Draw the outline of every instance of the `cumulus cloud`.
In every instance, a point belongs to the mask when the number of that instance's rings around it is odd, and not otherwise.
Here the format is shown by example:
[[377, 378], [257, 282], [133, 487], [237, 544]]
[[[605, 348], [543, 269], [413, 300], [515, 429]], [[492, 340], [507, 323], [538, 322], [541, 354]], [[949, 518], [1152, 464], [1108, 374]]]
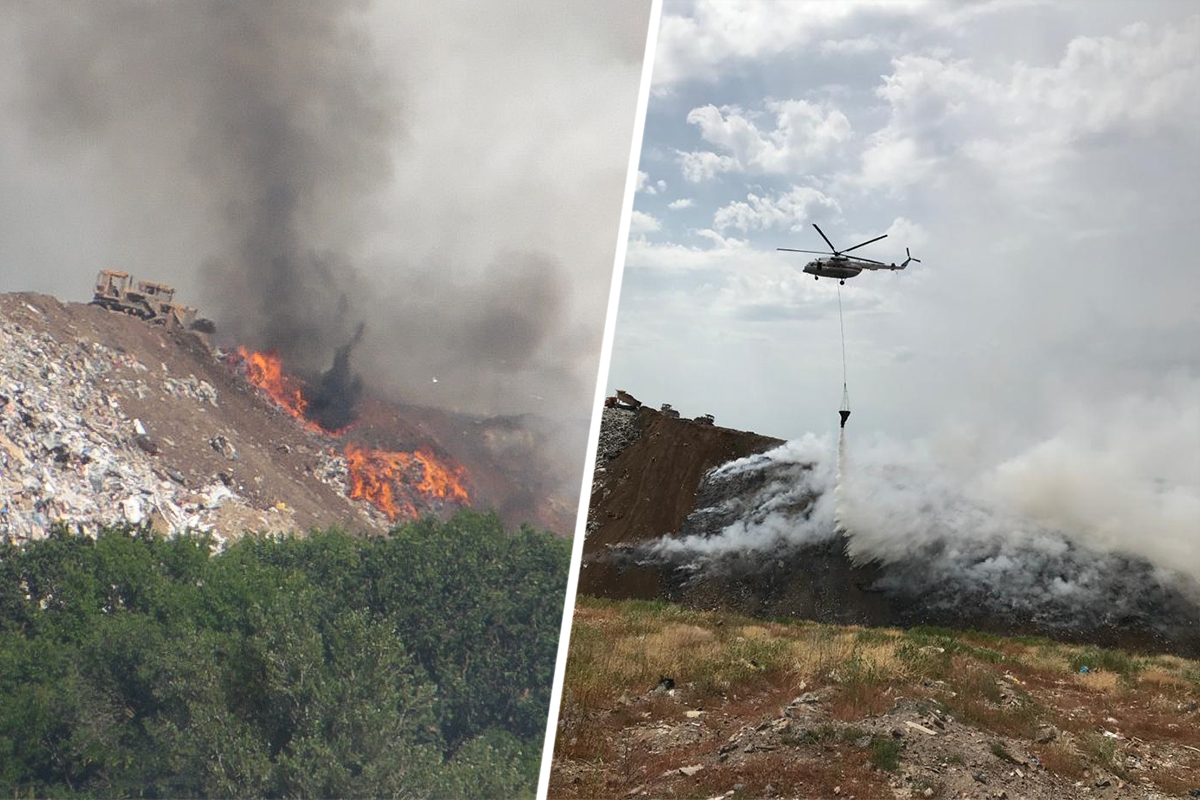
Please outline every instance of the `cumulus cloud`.
[[663, 180], [651, 181], [648, 174], [644, 171], [638, 170], [637, 174], [636, 191], [644, 193], [648, 195], [655, 195], [666, 189], [666, 182]]
[[635, 235], [649, 233], [661, 230], [661, 222], [656, 218], [649, 214], [635, 210], [631, 212], [630, 227], [630, 232]]
[[929, 240], [929, 235], [923, 226], [904, 217], [896, 217], [884, 232], [890, 239], [911, 248], [922, 248]]
[[820, 50], [823, 55], [857, 55], [876, 52], [884, 47], [885, 43], [879, 38], [872, 36], [864, 36], [851, 39], [825, 40], [820, 43]]
[[693, 183], [697, 183], [709, 180], [721, 173], [741, 170], [741, 166], [734, 158], [707, 151], [696, 151], [686, 152], [676, 150], [676, 156], [684, 179]]
[[1129, 24], [1112, 36], [1081, 36], [1070, 40], [1057, 64], [1042, 67], [1018, 62], [1005, 73], [993, 76], [968, 60], [908, 54], [897, 58], [875, 93], [889, 105], [889, 122], [869, 137], [856, 183], [864, 189], [901, 189], [927, 179], [958, 157], [985, 169], [1002, 185], [1044, 186], [1054, 178], [1052, 170], [1078, 156], [1076, 148], [1112, 135], [1146, 136], [1170, 128], [1194, 134], [1200, 127], [1200, 16], [1192, 16], [1182, 25]]
[[763, 197], [750, 193], [745, 201], [735, 201], [717, 210], [714, 216], [714, 228], [721, 230], [732, 227], [744, 231], [755, 229], [764, 230], [775, 227], [798, 231], [802, 229], [810, 218], [810, 210], [816, 205], [831, 211], [839, 208], [835, 201], [821, 192], [810, 187], [797, 186], [785, 193]]
[[761, 129], [753, 114], [735, 106], [718, 107], [711, 105], [695, 108], [687, 114], [687, 121], [696, 126], [704, 140], [728, 152], [736, 164], [746, 170], [767, 173], [791, 173], [811, 169], [815, 160], [849, 138], [852, 130], [849, 120], [839, 109], [792, 98], [784, 101], [768, 100], [763, 105], [772, 116], [773, 127]]
[[664, 243], [654, 243], [641, 239], [633, 239], [629, 242], [625, 269], [632, 271], [638, 270], [683, 272], [701, 270], [706, 271], [724, 269], [730, 261], [741, 257], [753, 257], [773, 260], [773, 254], [764, 253], [753, 248], [748, 241], [734, 237], [727, 237], [708, 229], [697, 231], [696, 235], [705, 240], [709, 246], [688, 245], [676, 242]]
[[667, 207], [673, 210], [679, 210], [692, 207], [694, 205], [694, 201], [690, 198], [681, 198], [670, 202]]
[[653, 75], [653, 91], [660, 95], [668, 93], [676, 84], [692, 80], [715, 81], [734, 64], [764, 60], [790, 52], [826, 37], [857, 14], [879, 7], [886, 14], [904, 17], [920, 11], [926, 2], [902, 0], [877, 2], [869, 0], [865, 2], [821, 2], [770, 4], [754, 2], [698, 2], [666, 10], [662, 17]]

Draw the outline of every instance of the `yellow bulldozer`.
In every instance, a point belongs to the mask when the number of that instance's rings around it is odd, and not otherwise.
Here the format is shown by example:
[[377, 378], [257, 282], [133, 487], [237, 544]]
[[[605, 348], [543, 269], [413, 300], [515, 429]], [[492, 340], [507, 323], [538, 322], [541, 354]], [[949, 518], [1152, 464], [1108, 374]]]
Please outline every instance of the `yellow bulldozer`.
[[154, 324], [212, 334], [216, 327], [211, 320], [199, 318], [196, 308], [173, 302], [174, 288], [165, 284], [142, 280], [133, 283], [133, 279], [128, 273], [110, 270], [103, 270], [98, 273], [91, 303], [110, 310], [134, 316]]

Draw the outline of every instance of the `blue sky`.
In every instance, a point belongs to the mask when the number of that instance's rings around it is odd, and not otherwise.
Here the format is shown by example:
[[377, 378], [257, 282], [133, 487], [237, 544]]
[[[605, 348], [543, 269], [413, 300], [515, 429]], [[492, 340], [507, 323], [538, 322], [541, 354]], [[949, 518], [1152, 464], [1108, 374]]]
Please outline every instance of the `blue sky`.
[[[788, 438], [835, 428], [842, 383], [836, 284], [801, 274], [807, 255], [775, 252], [777, 246], [822, 250], [814, 221], [841, 247], [887, 232], [889, 238], [858, 251], [869, 257], [898, 262], [907, 246], [924, 262], [899, 273], [866, 273], [842, 286], [854, 428], [901, 437], [931, 436], [958, 426], [1013, 432], [1008, 449], [1058, 435], [1086, 412], [1102, 420], [1111, 406], [1155, 407], [1175, 420], [1200, 417], [1200, 241], [1200, 23], [1194, 3], [696, 3], [667, 1], [664, 6], [608, 387], [626, 389], [648, 403], [672, 402], [684, 415], [715, 414], [718, 423]], [[1182, 458], [1197, 462], [1200, 448], [1184, 426]]]

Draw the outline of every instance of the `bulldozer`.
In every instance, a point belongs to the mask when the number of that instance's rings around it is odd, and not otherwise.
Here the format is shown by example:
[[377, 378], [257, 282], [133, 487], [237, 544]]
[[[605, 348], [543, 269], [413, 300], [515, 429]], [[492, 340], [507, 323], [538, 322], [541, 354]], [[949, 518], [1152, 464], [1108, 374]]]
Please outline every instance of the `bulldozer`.
[[208, 333], [212, 333], [216, 328], [210, 319], [198, 318], [196, 308], [173, 302], [174, 288], [166, 284], [143, 280], [138, 281], [133, 286], [133, 279], [128, 273], [111, 270], [101, 270], [97, 277], [91, 304], [140, 318], [153, 324]]

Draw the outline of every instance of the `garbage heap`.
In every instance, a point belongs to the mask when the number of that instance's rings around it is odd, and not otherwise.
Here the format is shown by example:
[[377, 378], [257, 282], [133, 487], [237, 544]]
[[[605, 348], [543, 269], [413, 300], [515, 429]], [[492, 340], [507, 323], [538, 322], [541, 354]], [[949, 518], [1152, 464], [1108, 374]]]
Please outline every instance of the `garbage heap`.
[[[147, 434], [141, 421], [126, 414], [119, 401], [103, 389], [106, 384], [131, 397], [153, 391], [162, 391], [179, 401], [219, 406], [220, 398], [216, 387], [195, 377], [148, 375], [148, 380], [115, 379], [114, 370], [122, 374], [151, 372], [131, 354], [80, 338], [63, 342], [0, 314], [0, 541], [18, 542], [45, 536], [56, 522], [94, 536], [101, 526], [148, 523], [156, 530], [169, 534], [189, 530], [212, 533], [219, 540], [242, 529], [291, 531], [294, 527], [285, 503], [260, 512], [237, 493], [237, 483], [218, 475], [205, 485], [184, 486], [183, 476], [153, 458], [158, 446]], [[347, 469], [344, 457], [325, 454], [317, 471], [318, 478], [344, 495]], [[230, 445], [211, 441], [214, 448]]]

